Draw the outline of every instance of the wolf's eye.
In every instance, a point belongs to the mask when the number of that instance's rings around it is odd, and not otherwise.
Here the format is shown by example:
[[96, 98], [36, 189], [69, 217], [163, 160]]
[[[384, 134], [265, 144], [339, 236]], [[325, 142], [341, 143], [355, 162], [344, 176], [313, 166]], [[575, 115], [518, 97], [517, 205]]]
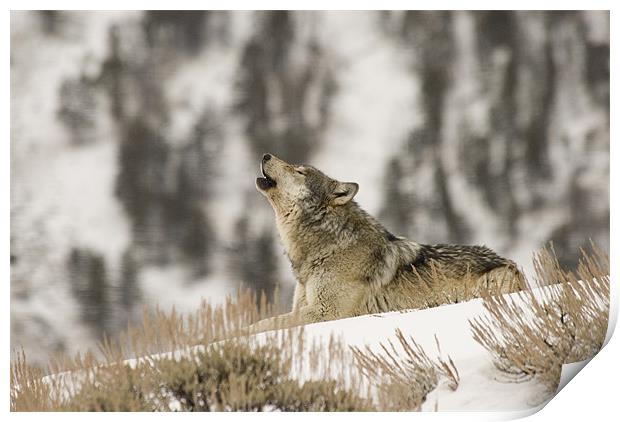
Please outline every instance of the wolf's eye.
[[306, 176], [305, 175], [305, 173], [300, 170], [296, 170], [298, 169], [295, 170], [298, 174]]

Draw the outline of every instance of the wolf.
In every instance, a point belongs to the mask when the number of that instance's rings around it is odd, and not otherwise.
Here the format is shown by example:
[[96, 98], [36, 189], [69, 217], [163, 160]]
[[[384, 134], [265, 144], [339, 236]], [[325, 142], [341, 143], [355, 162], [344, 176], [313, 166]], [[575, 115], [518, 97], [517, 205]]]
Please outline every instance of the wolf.
[[500, 256], [485, 246], [466, 246], [446, 244], [421, 244], [392, 234], [353, 200], [360, 187], [357, 183], [339, 181], [331, 178], [313, 166], [290, 164], [271, 154], [264, 154], [260, 166], [262, 175], [256, 179], [256, 189], [266, 197], [274, 212], [277, 229], [297, 281], [291, 312], [256, 324], [253, 328], [260, 330], [295, 322], [303, 324], [397, 310], [418, 309], [467, 300], [486, 294], [509, 293], [525, 288], [524, 277], [514, 262]]

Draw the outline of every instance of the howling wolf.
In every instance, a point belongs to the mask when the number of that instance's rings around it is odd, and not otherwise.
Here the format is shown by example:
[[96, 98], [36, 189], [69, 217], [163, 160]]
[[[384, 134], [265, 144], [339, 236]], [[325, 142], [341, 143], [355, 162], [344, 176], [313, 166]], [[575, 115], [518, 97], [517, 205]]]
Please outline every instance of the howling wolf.
[[312, 166], [290, 164], [270, 154], [264, 154], [261, 164], [262, 177], [256, 178], [256, 187], [268, 200], [274, 211], [278, 231], [297, 280], [292, 313], [259, 322], [256, 328], [267, 329], [292, 319], [304, 324], [367, 314], [406, 309], [417, 309], [470, 299], [488, 293], [506, 293], [521, 290], [524, 286], [524, 279], [514, 262], [499, 256], [487, 247], [442, 244], [430, 245], [420, 244], [392, 234], [353, 201], [359, 187], [356, 183], [335, 181]]

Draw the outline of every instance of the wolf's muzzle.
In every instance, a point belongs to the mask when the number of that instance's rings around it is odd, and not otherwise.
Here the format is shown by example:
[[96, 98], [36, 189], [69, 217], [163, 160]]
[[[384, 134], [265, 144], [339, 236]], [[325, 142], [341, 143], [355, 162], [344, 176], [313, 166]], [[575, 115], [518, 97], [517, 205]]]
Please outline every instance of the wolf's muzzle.
[[263, 176], [256, 179], [256, 184], [259, 189], [265, 191], [276, 186], [277, 185], [276, 181], [269, 176], [266, 172], [264, 167], [266, 162], [271, 159], [271, 154], [264, 154], [262, 159], [261, 166], [261, 172]]

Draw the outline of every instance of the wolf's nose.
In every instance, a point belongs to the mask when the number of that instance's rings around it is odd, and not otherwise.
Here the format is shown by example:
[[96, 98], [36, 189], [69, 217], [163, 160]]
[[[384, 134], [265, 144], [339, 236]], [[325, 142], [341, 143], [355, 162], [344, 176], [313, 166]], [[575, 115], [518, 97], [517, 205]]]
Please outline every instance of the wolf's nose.
[[264, 154], [262, 158], [262, 161], [265, 162], [269, 161], [271, 159], [271, 155], [269, 154]]

